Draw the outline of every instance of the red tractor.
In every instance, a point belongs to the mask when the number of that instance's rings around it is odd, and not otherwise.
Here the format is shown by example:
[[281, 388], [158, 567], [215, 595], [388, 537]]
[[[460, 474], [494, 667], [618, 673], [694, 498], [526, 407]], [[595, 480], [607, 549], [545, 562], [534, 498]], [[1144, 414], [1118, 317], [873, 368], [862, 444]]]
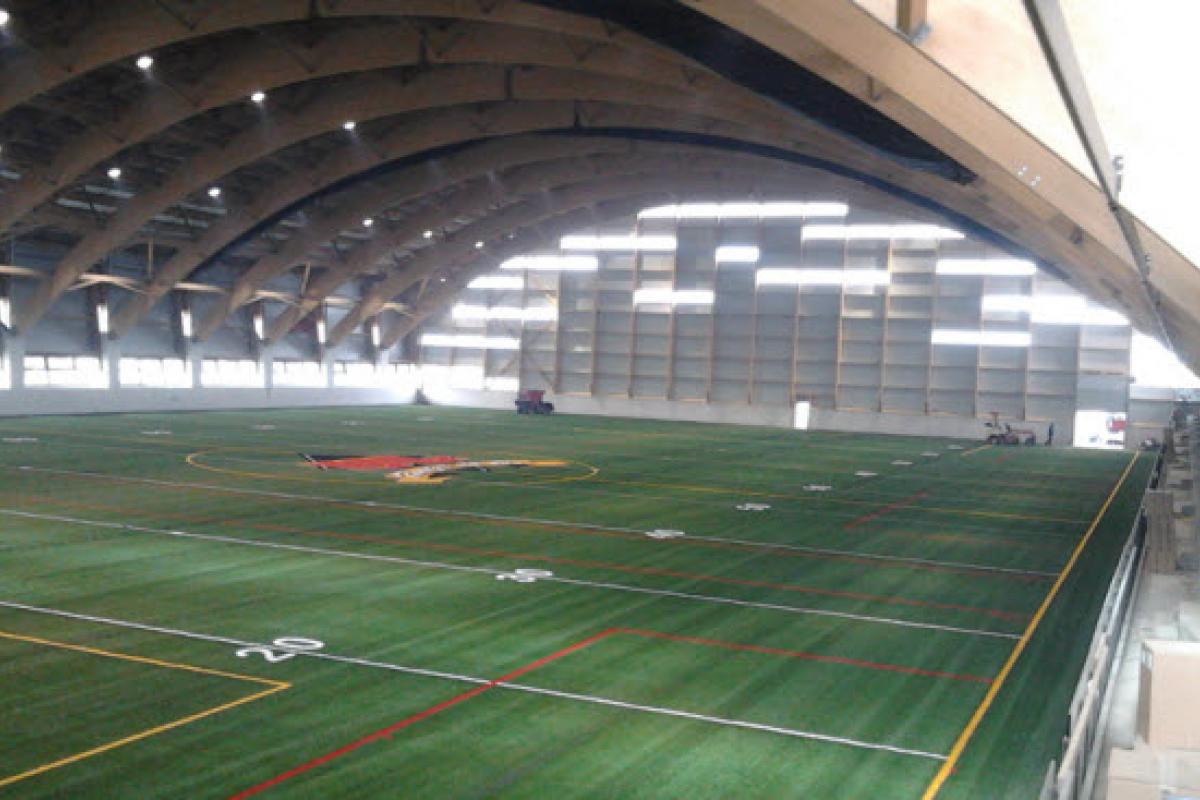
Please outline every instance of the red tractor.
[[518, 414], [551, 414], [554, 410], [553, 404], [544, 400], [545, 390], [524, 389], [519, 392], [519, 396], [515, 403]]

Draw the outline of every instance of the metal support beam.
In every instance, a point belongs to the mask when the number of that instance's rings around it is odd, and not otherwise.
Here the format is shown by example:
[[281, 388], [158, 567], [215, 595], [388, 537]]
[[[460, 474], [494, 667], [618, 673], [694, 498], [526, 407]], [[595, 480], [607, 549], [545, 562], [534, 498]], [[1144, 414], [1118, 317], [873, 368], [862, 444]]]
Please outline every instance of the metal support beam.
[[1070, 117], [1113, 215], [1128, 246], [1139, 274], [1141, 287], [1154, 314], [1159, 335], [1167, 348], [1174, 351], [1172, 339], [1163, 317], [1163, 312], [1158, 294], [1150, 283], [1150, 258], [1142, 244], [1133, 215], [1119, 203], [1120, 178], [1116, 164], [1109, 151], [1087, 88], [1087, 84], [1075, 52], [1067, 23], [1058, 0], [1024, 0], [1027, 11]]

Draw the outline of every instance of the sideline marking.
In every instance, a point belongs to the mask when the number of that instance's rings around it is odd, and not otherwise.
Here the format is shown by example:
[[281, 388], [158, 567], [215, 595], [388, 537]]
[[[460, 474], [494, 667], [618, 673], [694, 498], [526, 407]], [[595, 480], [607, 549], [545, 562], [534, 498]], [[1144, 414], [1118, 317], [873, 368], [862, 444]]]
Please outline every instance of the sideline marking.
[[[0, 469], [75, 476], [115, 482], [137, 483], [189, 490], [252, 496], [261, 496], [305, 502], [479, 520], [486, 522], [515, 523], [546, 527], [564, 532], [595, 532], [601, 534], [629, 534], [631, 538], [644, 538], [648, 532], [639, 529], [580, 522], [567, 522], [538, 518], [494, 514], [453, 509], [439, 509], [380, 501], [347, 499], [197, 483], [169, 481], [64, 469], [27, 466], [0, 465]], [[735, 538], [690, 535], [681, 544], [709, 542], [775, 551], [780, 550], [942, 568], [1050, 578], [1058, 573], [979, 564], [885, 555], [782, 543], [760, 542]]]
[[159, 667], [266, 685], [267, 689], [107, 743], [36, 767], [0, 780], [0, 787], [6, 786], [165, 732], [222, 712], [263, 698], [291, 687], [289, 683], [129, 654], [115, 652], [36, 637], [0, 631], [0, 638], [35, 644], [60, 649]]
[[[730, 727], [776, 734], [791, 737], [844, 745], [856, 748], [922, 757], [940, 761], [946, 759], [944, 755], [885, 744], [868, 742], [741, 720], [731, 719], [583, 694], [550, 689], [524, 684], [497, 681], [461, 674], [338, 655], [323, 651], [296, 651], [298, 656], [425, 677], [436, 678], [481, 686], [494, 683], [500, 688], [532, 694], [703, 722]], [[260, 643], [217, 635], [198, 633], [106, 617], [0, 600], [0, 607], [196, 640], [238, 646], [265, 646]]]
[[954, 770], [965, 749], [1040, 623], [1092, 536], [1141, 454], [1136, 451], [1060, 573], [983, 698], [957, 739], [945, 761], [925, 790], [921, 800], [933, 800]]
[[[489, 575], [509, 574], [511, 570], [455, 564], [391, 556], [344, 551], [243, 538], [155, 528], [121, 523], [82, 519], [58, 515], [40, 514], [0, 507], [0, 514], [96, 527], [210, 541], [327, 556], [348, 558]], [[829, 610], [736, 599], [732, 598], [556, 576], [538, 579], [548, 582], [697, 601], [859, 621], [995, 638], [1018, 639], [1017, 634]]]

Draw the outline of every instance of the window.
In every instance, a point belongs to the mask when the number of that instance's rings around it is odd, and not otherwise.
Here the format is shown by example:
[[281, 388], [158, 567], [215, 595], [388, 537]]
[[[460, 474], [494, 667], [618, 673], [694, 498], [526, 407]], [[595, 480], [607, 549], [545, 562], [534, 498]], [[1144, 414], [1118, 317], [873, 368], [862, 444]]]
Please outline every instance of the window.
[[379, 365], [369, 362], [356, 362], [338, 361], [333, 364], [333, 386], [341, 388], [364, 388], [387, 389], [399, 391], [414, 391], [417, 383], [417, 368], [410, 364], [387, 364]]
[[479, 390], [484, 388], [484, 371], [481, 366], [467, 365], [446, 365], [426, 364], [421, 366], [421, 384], [423, 389], [435, 391], [447, 389], [458, 389]]
[[118, 364], [118, 378], [120, 387], [170, 388], [193, 388], [193, 381], [190, 366], [184, 359], [161, 358], [121, 358]]
[[274, 386], [302, 388], [324, 388], [327, 384], [326, 370], [323, 364], [313, 361], [297, 361], [277, 360], [272, 363], [272, 378]]
[[204, 359], [201, 363], [200, 383], [203, 387], [244, 388], [264, 388], [264, 378], [261, 366], [258, 362], [251, 360], [223, 359]]
[[519, 390], [519, 379], [515, 377], [509, 377], [493, 376], [484, 379], [484, 389], [491, 391], [514, 392]]
[[87, 356], [70, 356], [34, 355], [25, 357], [23, 362], [25, 385], [29, 387], [64, 388], [108, 388], [108, 372], [100, 358]]

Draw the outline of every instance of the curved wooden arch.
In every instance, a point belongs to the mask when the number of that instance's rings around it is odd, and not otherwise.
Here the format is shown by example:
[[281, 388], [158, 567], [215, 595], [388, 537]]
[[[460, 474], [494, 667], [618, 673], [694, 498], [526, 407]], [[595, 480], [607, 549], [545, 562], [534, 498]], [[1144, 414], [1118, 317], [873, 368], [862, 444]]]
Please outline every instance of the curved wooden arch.
[[214, 108], [248, 100], [250, 93], [329, 77], [404, 66], [469, 64], [526, 65], [560, 68], [637, 81], [683, 91], [700, 90], [724, 94], [736, 105], [739, 95], [748, 111], [765, 108], [761, 101], [707, 73], [687, 71], [687, 60], [646, 53], [609, 43], [596, 43], [582, 51], [576, 41], [540, 30], [471, 22], [459, 24], [459, 30], [443, 31], [447, 43], [435, 50], [415, 27], [399, 25], [336, 30], [304, 52], [302, 61], [289, 49], [264, 47], [262, 39], [222, 47], [219, 65], [205, 75], [202, 83], [183, 90], [158, 83], [101, 129], [93, 127], [63, 141], [50, 164], [29, 166], [5, 194], [9, 200], [0, 211], [0, 234], [25, 215], [99, 165], [109, 163], [128, 147], [146, 140], [183, 121]]
[[542, 131], [597, 127], [672, 129], [686, 133], [718, 134], [753, 141], [755, 134], [753, 130], [699, 117], [670, 113], [646, 108], [560, 102], [521, 102], [498, 103], [479, 108], [470, 105], [412, 117], [407, 123], [374, 143], [370, 149], [348, 145], [332, 154], [313, 171], [297, 174], [263, 192], [245, 206], [235, 208], [205, 231], [197, 240], [184, 246], [160, 266], [143, 293], [130, 298], [114, 317], [113, 329], [118, 336], [128, 331], [164, 294], [206, 260], [235, 241], [264, 219], [270, 218], [321, 189], [409, 155], [469, 141]]
[[[311, 249], [334, 238], [339, 232], [367, 216], [381, 219], [383, 210], [426, 194], [438, 192], [452, 186], [471, 183], [522, 165], [536, 164], [545, 168], [553, 178], [559, 172], [552, 168], [560, 161], [604, 153], [620, 154], [631, 150], [631, 143], [615, 140], [542, 136], [490, 142], [458, 154], [403, 170], [368, 188], [322, 218], [310, 221], [302, 230], [295, 233], [279, 251], [263, 258], [246, 270], [197, 327], [195, 337], [199, 342], [208, 338], [237, 307], [251, 300], [257, 290], [298, 262]], [[482, 191], [473, 191], [468, 205], [447, 202], [388, 228], [378, 224], [370, 241], [351, 251], [346, 260], [332, 267], [325, 275], [344, 272], [346, 276], [338, 285], [373, 265], [379, 257], [362, 264], [361, 253], [384, 247], [388, 249], [423, 237], [423, 231], [439, 227], [443, 220], [482, 210], [502, 196], [502, 180], [485, 184]]]
[[237, 29], [254, 28], [318, 18], [347, 19], [358, 17], [448, 17], [494, 22], [564, 34], [599, 42], [619, 40], [624, 44], [649, 51], [662, 51], [634, 35], [597, 20], [510, 0], [274, 0], [221, 3], [198, 9], [195, 20], [177, 16], [163, 4], [150, 0], [106, 0], [102, 14], [77, 40], [63, 43], [52, 56], [21, 43], [21, 20], [19, 14], [10, 22], [16, 51], [0, 62], [0, 114], [89, 72], [179, 43]]
[[[329, 268], [306, 289], [298, 304], [282, 312], [269, 327], [267, 342], [276, 342], [339, 287], [367, 271], [397, 249], [423, 245], [423, 232], [443, 219], [480, 213], [510, 197], [536, 195], [559, 184], [579, 182], [580, 178], [632, 174], [652, 174], [672, 164], [682, 175], [693, 169], [708, 173], [718, 170], [736, 178], [732, 186], [770, 187], [794, 197], [800, 185], [805, 195], [814, 190], [832, 192], [835, 198], [869, 202], [866, 191], [845, 180], [829, 180], [826, 173], [742, 154], [729, 154], [707, 148], [641, 144], [637, 150], [622, 154], [603, 152], [565, 162], [535, 162], [519, 170], [519, 174], [476, 185], [468, 180], [458, 182], [459, 188], [436, 209], [426, 210], [398, 223], [386, 236], [378, 236], [352, 251], [344, 261]], [[727, 186], [719, 187], [722, 197], [738, 194]], [[919, 209], [907, 209], [915, 219], [923, 217]], [[219, 322], [212, 318], [210, 332]], [[478, 240], [462, 239], [467, 245]]]
[[[272, 187], [243, 208], [235, 208], [192, 243], [183, 247], [161, 266], [143, 293], [130, 298], [113, 318], [114, 335], [124, 335], [176, 283], [186, 278], [194, 269], [260, 222], [303, 199], [324, 185], [335, 184], [387, 162], [470, 139], [552, 130], [600, 128], [668, 130], [684, 134], [708, 135], [755, 144], [769, 144], [773, 139], [761, 130], [703, 117], [652, 108], [595, 103], [580, 104], [567, 101], [512, 101], [478, 109], [468, 106], [425, 113], [376, 142], [368, 149], [347, 145], [309, 173], [296, 175]], [[842, 159], [856, 165], [856, 159]]]
[[[60, 261], [50, 279], [43, 282], [19, 315], [18, 328], [26, 331], [40, 319], [51, 303], [94, 263], [129, 238], [153, 216], [179, 200], [211, 184], [238, 167], [250, 164], [292, 143], [337, 130], [345, 120], [369, 120], [409, 111], [510, 99], [553, 100], [596, 100], [655, 107], [668, 111], [680, 111], [679, 95], [630, 81], [614, 85], [590, 75], [567, 71], [534, 69], [516, 74], [496, 67], [451, 67], [432, 70], [403, 85], [378, 77], [356, 81], [352, 86], [328, 89], [287, 120], [275, 115], [268, 131], [251, 128], [223, 146], [209, 146], [179, 166], [161, 186], [137, 196], [110, 219], [104, 228], [85, 235]], [[683, 111], [700, 111], [715, 119], [735, 120], [784, 135], [792, 133], [819, 143], [834, 137], [803, 124], [789, 124], [765, 113], [755, 116], [702, 96], [689, 95]]]
[[[928, 212], [901, 201], [888, 200], [881, 203], [879, 195], [854, 182], [821, 171], [711, 147], [588, 137], [524, 136], [481, 144], [432, 163], [426, 162], [404, 170], [357, 193], [347, 190], [351, 196], [335, 209], [310, 221], [303, 229], [294, 232], [281, 250], [262, 258], [241, 275], [228, 295], [224, 296], [197, 327], [196, 339], [203, 340], [212, 334], [237, 307], [249, 301], [266, 283], [301, 261], [309, 250], [334, 238], [341, 231], [368, 216], [379, 219], [386, 208], [420, 196], [525, 165], [545, 165], [565, 158], [600, 157], [612, 162], [615, 158], [628, 159], [630, 169], [639, 168], [647, 159], [669, 161], [685, 154], [699, 165], [717, 164], [717, 159], [730, 170], [767, 171], [794, 180], [807, 197], [816, 191], [827, 197], [878, 208], [885, 206], [913, 219], [932, 217]], [[370, 246], [364, 243], [328, 269], [306, 293], [298, 309], [306, 313], [345, 282], [369, 269], [384, 256], [372, 252], [372, 246], [388, 241], [387, 229], [377, 227]], [[477, 202], [466, 208], [449, 202], [417, 215], [416, 221], [402, 220], [392, 229], [411, 232], [400, 242], [422, 244], [418, 236], [426, 230], [438, 228], [443, 218], [456, 218], [473, 212]], [[494, 192], [486, 187], [472, 195], [486, 204]], [[267, 340], [274, 341], [287, 332], [273, 327]], [[510, 192], [527, 190], [507, 186]]]

